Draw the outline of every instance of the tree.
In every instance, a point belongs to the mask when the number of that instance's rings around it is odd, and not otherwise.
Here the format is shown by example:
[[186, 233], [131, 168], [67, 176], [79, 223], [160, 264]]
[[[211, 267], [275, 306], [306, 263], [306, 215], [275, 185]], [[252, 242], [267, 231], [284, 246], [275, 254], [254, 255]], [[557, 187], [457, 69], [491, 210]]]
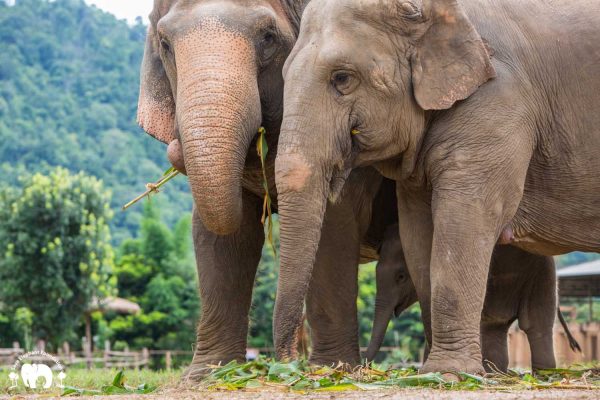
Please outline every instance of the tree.
[[[62, 166], [72, 171], [84, 171], [103, 180], [113, 193], [112, 206], [117, 209], [143, 190], [145, 183], [156, 180], [168, 166], [165, 146], [142, 132], [136, 122], [137, 98], [139, 91], [139, 74], [147, 28], [141, 23], [130, 25], [80, 0], [20, 0], [12, 7], [4, 7], [0, 13], [0, 124], [0, 162], [3, 178], [13, 185], [18, 183], [14, 177], [26, 172], [47, 174], [54, 166]], [[163, 218], [172, 226], [183, 213], [191, 210], [192, 201], [186, 179], [177, 178], [153, 202], [163, 205]], [[110, 222], [114, 245], [136, 234], [142, 217], [143, 207], [135, 206], [126, 213], [117, 213]]]
[[100, 181], [81, 173], [73, 175], [63, 168], [56, 168], [48, 176], [36, 174], [19, 189], [3, 189], [0, 199], [0, 246], [4, 256], [0, 260], [0, 303], [4, 304], [9, 314], [17, 315], [16, 310], [20, 309], [16, 323], [22, 328], [29, 318], [24, 318], [24, 310], [31, 312], [31, 333], [34, 338], [45, 339], [56, 348], [64, 340], [74, 341], [76, 337], [75, 331], [81, 324], [83, 315], [93, 297], [102, 297], [113, 293], [114, 280], [110, 279], [113, 262], [113, 254], [107, 222], [112, 214], [109, 208], [110, 194], [105, 191]]
[[191, 218], [189, 214], [184, 215], [177, 223], [173, 235], [161, 220], [157, 209], [153, 203], [147, 202], [144, 206], [144, 212], [138, 239], [124, 240], [119, 250], [119, 257], [116, 263], [115, 272], [120, 296], [139, 303], [143, 311], [137, 315], [117, 316], [107, 315], [109, 336], [119, 344], [126, 343], [136, 348], [145, 347], [175, 349], [190, 349], [195, 340], [195, 328], [200, 308], [194, 259], [191, 248]]

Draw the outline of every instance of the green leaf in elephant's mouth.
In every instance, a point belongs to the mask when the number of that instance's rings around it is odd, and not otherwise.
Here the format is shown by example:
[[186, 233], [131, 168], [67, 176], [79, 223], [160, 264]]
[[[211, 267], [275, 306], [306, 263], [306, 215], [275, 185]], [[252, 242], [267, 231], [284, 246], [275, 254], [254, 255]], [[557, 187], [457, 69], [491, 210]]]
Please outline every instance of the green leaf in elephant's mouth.
[[265, 192], [263, 204], [263, 210], [261, 220], [263, 226], [268, 221], [267, 230], [268, 228], [267, 239], [276, 257], [277, 256], [276, 249], [273, 240], [273, 235], [272, 233], [273, 229], [271, 199], [269, 192], [268, 181], [266, 173], [266, 160], [269, 149], [266, 139], [266, 130], [264, 127], [260, 127], [258, 131], [257, 148], [257, 153], [260, 158], [263, 178], [263, 187]]

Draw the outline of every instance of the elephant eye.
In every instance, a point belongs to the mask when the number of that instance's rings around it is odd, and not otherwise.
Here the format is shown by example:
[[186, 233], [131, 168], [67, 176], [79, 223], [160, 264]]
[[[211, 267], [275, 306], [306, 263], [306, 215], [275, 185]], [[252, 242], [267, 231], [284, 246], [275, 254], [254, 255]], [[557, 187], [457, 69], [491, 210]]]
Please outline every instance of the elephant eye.
[[397, 274], [396, 278], [396, 282], [400, 283], [400, 282], [404, 281], [406, 277], [404, 273], [401, 272]]
[[343, 85], [347, 83], [349, 79], [350, 79], [348, 74], [343, 72], [341, 73], [335, 74], [333, 78], [334, 84], [339, 85]]
[[259, 43], [259, 47], [261, 58], [261, 62], [264, 66], [271, 59], [276, 52], [278, 48], [277, 43], [277, 37], [276, 33], [272, 30], [267, 30], [263, 35]]
[[275, 35], [271, 32], [267, 32], [264, 36], [262, 42], [263, 46], [269, 46], [273, 44], [275, 40]]
[[161, 47], [165, 53], [170, 54], [172, 54], [172, 50], [171, 46], [167, 40], [165, 39], [161, 39], [160, 43]]
[[356, 88], [358, 80], [351, 72], [347, 71], [335, 71], [331, 76], [331, 84], [337, 92], [341, 95], [346, 95], [352, 92]]

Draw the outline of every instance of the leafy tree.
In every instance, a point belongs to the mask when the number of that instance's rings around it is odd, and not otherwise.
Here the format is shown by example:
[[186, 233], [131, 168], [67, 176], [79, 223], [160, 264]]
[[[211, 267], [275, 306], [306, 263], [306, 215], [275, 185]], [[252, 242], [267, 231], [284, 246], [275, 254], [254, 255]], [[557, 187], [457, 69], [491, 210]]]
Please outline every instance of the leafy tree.
[[[18, 0], [13, 7], [2, 6], [0, 14], [0, 124], [0, 167], [3, 176], [12, 186], [18, 183], [14, 177], [37, 172], [47, 173], [59, 165], [75, 172], [82, 171], [102, 179], [113, 192], [111, 207], [117, 209], [144, 189], [144, 184], [159, 178], [168, 165], [165, 146], [142, 132], [135, 121], [139, 88], [139, 73], [144, 47], [146, 28], [140, 21], [132, 26], [97, 8], [86, 5], [83, 0]], [[189, 212], [192, 203], [186, 179], [174, 179], [154, 202], [161, 206], [163, 218], [172, 226], [184, 212]], [[113, 243], [117, 244], [138, 232], [143, 208], [136, 205], [126, 213], [118, 212], [111, 221]]]
[[107, 222], [112, 213], [109, 208], [110, 194], [105, 191], [100, 181], [81, 173], [72, 176], [66, 169], [56, 168], [48, 176], [36, 174], [19, 189], [4, 189], [0, 199], [0, 249], [3, 253], [0, 263], [0, 299], [11, 315], [20, 310], [14, 322], [20, 327], [26, 326], [25, 310], [33, 316], [31, 327], [33, 337], [45, 339], [56, 347], [64, 340], [75, 340], [75, 329], [80, 326], [82, 317], [93, 297], [100, 297], [113, 293], [114, 280], [110, 279], [112, 270], [113, 254]]
[[25, 307], [20, 307], [15, 310], [15, 314], [13, 320], [14, 326], [19, 333], [26, 349], [31, 349], [32, 341], [31, 333], [33, 324], [33, 319], [34, 315], [29, 308]]
[[131, 239], [124, 242], [119, 250], [119, 258], [116, 263], [115, 272], [120, 296], [139, 303], [142, 309], [140, 314], [123, 316], [107, 315], [108, 323], [103, 329], [109, 333], [109, 337], [119, 343], [127, 343], [134, 347], [143, 347], [177, 349], [190, 349], [195, 340], [195, 328], [200, 308], [194, 260], [189, 243], [191, 234], [191, 219], [188, 213], [177, 222], [174, 234], [161, 222], [159, 212], [149, 201], [144, 207], [144, 214], [138, 239]]

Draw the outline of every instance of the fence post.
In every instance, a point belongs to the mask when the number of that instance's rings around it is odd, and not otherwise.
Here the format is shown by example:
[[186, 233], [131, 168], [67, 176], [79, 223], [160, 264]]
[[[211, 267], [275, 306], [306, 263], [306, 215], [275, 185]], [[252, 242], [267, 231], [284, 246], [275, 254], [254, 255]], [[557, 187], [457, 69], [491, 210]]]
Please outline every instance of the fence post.
[[107, 368], [109, 363], [109, 353], [111, 349], [110, 346], [110, 342], [109, 340], [105, 340], [103, 356], [104, 364], [104, 368]]
[[149, 352], [147, 348], [145, 346], [142, 350], [142, 365], [146, 366], [146, 368], [149, 364]]
[[167, 371], [170, 371], [171, 369], [172, 360], [172, 356], [170, 351], [166, 351], [165, 356], [165, 367]]
[[68, 358], [70, 354], [70, 346], [68, 342], [66, 341], [64, 341], [62, 346], [62, 350], [65, 358]]
[[10, 364], [14, 364], [17, 359], [21, 353], [22, 352], [19, 342], [15, 341], [14, 341], [12, 345], [13, 345], [13, 352], [9, 359], [10, 360]]
[[93, 363], [91, 349], [91, 344], [88, 342], [87, 337], [83, 337], [82, 340], [82, 345], [83, 349], [84, 357], [86, 361], [86, 365], [87, 369], [91, 369]]

